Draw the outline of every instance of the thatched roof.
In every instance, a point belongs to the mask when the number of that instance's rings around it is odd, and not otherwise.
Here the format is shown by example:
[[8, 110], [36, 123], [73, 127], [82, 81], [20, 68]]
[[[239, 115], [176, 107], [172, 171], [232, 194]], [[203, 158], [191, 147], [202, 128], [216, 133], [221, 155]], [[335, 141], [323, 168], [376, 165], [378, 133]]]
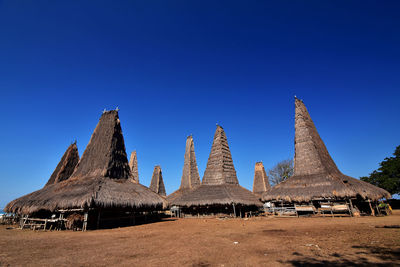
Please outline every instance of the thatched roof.
[[210, 154], [202, 183], [201, 185], [191, 190], [187, 190], [170, 202], [173, 205], [184, 206], [221, 205], [229, 205], [233, 203], [241, 205], [254, 206], [261, 206], [262, 204], [254, 194], [239, 185], [232, 159], [231, 153], [229, 147], [225, 133], [221, 126], [217, 126]]
[[190, 190], [200, 185], [201, 183], [197, 165], [195, 154], [193, 136], [188, 136], [186, 141], [186, 145], [184, 159], [184, 164], [182, 176], [181, 181], [180, 188], [168, 196], [167, 198], [168, 202], [173, 200], [180, 195], [185, 191]]
[[353, 198], [359, 195], [366, 199], [376, 200], [385, 197], [391, 197], [387, 191], [362, 181], [347, 176], [341, 173], [329, 154], [325, 145], [320, 137], [312, 120], [303, 102], [296, 98], [295, 101], [295, 147], [294, 170], [294, 175], [285, 181], [277, 185], [263, 195], [262, 199], [265, 201], [274, 200], [282, 200], [290, 202], [307, 202], [314, 199], [338, 199]]
[[79, 155], [77, 146], [75, 142], [68, 147], [54, 171], [46, 184], [46, 186], [52, 184], [58, 183], [68, 179], [71, 175], [73, 172], [79, 160]]
[[103, 113], [97, 126], [79, 162], [70, 178], [62, 182], [48, 185], [42, 189], [10, 202], [5, 209], [6, 211], [27, 214], [42, 210], [48, 210], [53, 211], [58, 209], [100, 207], [141, 208], [160, 208], [165, 204], [165, 200], [147, 188], [133, 181], [131, 175], [125, 150], [125, 146], [119, 119], [117, 111], [108, 111]]
[[139, 182], [139, 175], [138, 168], [137, 155], [136, 150], [131, 153], [131, 154], [129, 162], [129, 167], [130, 167], [133, 180], [135, 180], [138, 184]]
[[239, 184], [238, 181], [231, 154], [225, 133], [221, 126], [217, 125], [217, 128], [215, 133], [213, 142], [203, 179], [202, 184], [206, 185], [229, 184]]
[[253, 193], [257, 195], [260, 195], [265, 192], [271, 188], [265, 169], [262, 162], [256, 162], [255, 167], [255, 172], [253, 186]]
[[163, 181], [161, 167], [159, 166], [155, 166], [152, 177], [150, 186], [149, 188], [154, 192], [162, 196], [166, 196], [166, 193], [164, 183]]
[[188, 191], [184, 192], [174, 200], [170, 203], [173, 205], [190, 207], [193, 206], [224, 205], [230, 205], [233, 203], [245, 206], [262, 206], [262, 203], [258, 200], [256, 196], [246, 189], [237, 184], [222, 184], [218, 185], [202, 185], [193, 190]]

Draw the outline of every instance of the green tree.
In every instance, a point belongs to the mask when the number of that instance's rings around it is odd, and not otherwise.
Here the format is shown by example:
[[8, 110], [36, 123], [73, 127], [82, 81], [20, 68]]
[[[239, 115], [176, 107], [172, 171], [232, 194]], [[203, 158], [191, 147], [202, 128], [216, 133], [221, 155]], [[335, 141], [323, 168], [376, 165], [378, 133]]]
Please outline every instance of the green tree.
[[382, 188], [386, 190], [392, 194], [400, 194], [400, 146], [397, 146], [394, 153], [394, 157], [385, 158], [380, 164], [380, 168], [374, 171], [367, 177], [360, 177], [361, 180], [365, 181]]

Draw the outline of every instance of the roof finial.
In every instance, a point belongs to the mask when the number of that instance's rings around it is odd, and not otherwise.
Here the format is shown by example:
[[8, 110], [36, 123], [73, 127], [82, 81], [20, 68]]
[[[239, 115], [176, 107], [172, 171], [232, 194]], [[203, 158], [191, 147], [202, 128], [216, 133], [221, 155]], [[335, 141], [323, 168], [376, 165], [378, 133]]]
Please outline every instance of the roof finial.
[[119, 107], [117, 106], [115, 110], [118, 112], [119, 111]]
[[298, 96], [294, 95], [294, 98], [297, 99], [297, 97]]
[[106, 111], [107, 112], [106, 108], [104, 108], [103, 113], [103, 115]]

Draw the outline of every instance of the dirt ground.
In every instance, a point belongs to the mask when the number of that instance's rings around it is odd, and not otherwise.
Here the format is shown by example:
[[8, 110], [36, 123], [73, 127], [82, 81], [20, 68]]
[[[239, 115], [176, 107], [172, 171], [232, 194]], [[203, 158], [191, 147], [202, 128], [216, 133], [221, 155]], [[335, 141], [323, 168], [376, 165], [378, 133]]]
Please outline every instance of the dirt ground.
[[337, 218], [272, 218], [262, 217], [247, 219], [173, 219], [155, 223], [123, 228], [82, 232], [63, 231], [59, 232], [49, 232], [13, 229], [8, 231], [5, 226], [0, 226], [0, 266], [18, 266], [22, 265], [45, 266], [94, 266], [117, 265], [152, 266], [305, 266], [400, 266], [400, 228], [382, 228], [382, 226], [400, 225], [400, 211], [395, 211], [394, 215], [385, 217]]

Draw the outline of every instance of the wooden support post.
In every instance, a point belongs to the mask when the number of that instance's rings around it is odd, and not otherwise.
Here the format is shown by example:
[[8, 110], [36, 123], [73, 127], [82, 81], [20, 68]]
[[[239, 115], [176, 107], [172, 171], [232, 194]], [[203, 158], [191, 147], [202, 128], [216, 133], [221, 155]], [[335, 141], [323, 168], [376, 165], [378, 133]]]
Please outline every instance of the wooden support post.
[[25, 215], [21, 226], [21, 229], [24, 229], [24, 227], [28, 219], [28, 215]]
[[234, 213], [234, 217], [236, 217], [236, 212], [235, 205], [236, 204], [232, 203]]
[[351, 198], [349, 199], [350, 205], [350, 214], [353, 218], [354, 215], [353, 214], [354, 209]]
[[371, 204], [371, 202], [369, 199], [368, 201], [371, 211], [371, 215], [374, 216], [375, 216], [375, 212]]
[[45, 232], [47, 225], [47, 219], [45, 219], [44, 229], [43, 229]]
[[84, 219], [82, 231], [86, 231], [87, 229], [88, 215], [88, 211], [85, 211], [84, 215]]

